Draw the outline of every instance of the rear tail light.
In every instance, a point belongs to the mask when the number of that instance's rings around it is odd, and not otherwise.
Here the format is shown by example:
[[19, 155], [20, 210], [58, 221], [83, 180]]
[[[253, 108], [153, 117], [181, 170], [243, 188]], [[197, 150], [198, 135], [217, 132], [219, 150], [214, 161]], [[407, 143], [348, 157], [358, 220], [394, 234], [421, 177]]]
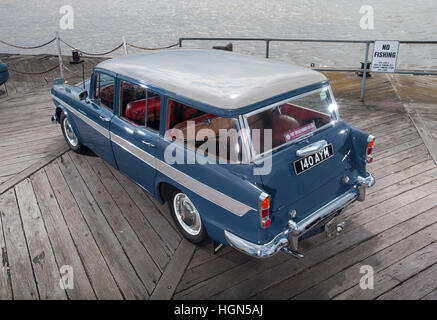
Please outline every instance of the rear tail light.
[[264, 193], [262, 193], [259, 199], [259, 214], [260, 224], [261, 228], [265, 228], [269, 227], [271, 223], [270, 212], [270, 202], [271, 198], [268, 194]]
[[373, 161], [373, 157], [372, 153], [373, 153], [375, 137], [371, 135], [370, 134], [367, 140], [368, 142], [367, 151], [366, 155], [367, 153], [366, 159], [367, 163], [372, 163]]

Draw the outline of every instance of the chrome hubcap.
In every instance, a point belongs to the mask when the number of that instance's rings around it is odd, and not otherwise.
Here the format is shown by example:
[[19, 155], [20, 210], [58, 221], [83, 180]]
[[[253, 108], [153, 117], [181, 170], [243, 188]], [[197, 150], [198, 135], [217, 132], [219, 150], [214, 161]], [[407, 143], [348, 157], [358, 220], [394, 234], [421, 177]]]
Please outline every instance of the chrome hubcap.
[[200, 216], [197, 210], [193, 204], [187, 196], [183, 193], [179, 193], [174, 197], [173, 204], [177, 220], [184, 230], [191, 235], [195, 236], [199, 234], [201, 230], [201, 221]]
[[74, 133], [74, 132], [70, 123], [69, 124], [69, 120], [65, 116], [63, 123], [64, 131], [66, 135], [66, 137], [68, 141], [71, 146], [76, 147], [78, 144], [78, 140]]

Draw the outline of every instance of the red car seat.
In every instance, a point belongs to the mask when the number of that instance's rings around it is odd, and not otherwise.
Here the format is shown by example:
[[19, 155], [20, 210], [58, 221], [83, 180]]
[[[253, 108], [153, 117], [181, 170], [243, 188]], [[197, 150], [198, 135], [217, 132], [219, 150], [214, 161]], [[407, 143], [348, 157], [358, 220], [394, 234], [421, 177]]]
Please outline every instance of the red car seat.
[[[136, 122], [144, 123], [145, 119], [146, 103], [146, 98], [141, 100], [134, 101], [127, 104], [126, 109], [125, 115], [127, 118]], [[148, 116], [149, 120], [153, 121], [159, 119], [159, 115], [161, 102], [160, 96], [156, 96], [148, 99]]]

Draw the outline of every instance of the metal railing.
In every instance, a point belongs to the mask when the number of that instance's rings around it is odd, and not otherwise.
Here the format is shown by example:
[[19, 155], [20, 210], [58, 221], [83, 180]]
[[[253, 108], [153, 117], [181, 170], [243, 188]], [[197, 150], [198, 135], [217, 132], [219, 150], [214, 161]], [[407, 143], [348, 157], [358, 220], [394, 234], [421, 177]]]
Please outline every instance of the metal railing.
[[[257, 38], [231, 37], [227, 38], [219, 37], [183, 37], [179, 39], [179, 47], [182, 47], [182, 43], [185, 41], [254, 41], [265, 42], [265, 57], [269, 59], [270, 51], [270, 42], [304, 42], [327, 43], [338, 43], [361, 44], [365, 44], [365, 46], [363, 69], [332, 68], [312, 68], [313, 70], [322, 71], [352, 72], [358, 72], [363, 73], [360, 97], [360, 101], [364, 101], [366, 77], [368, 72], [367, 65], [370, 45], [376, 41], [374, 40], [336, 40], [314, 39], [300, 39], [278, 38]], [[418, 71], [408, 70], [396, 71], [394, 72], [388, 72], [391, 73], [421, 75], [437, 75], [437, 72], [429, 70]], [[399, 41], [400, 44], [418, 44], [422, 45], [429, 44], [437, 44], [437, 41]]]

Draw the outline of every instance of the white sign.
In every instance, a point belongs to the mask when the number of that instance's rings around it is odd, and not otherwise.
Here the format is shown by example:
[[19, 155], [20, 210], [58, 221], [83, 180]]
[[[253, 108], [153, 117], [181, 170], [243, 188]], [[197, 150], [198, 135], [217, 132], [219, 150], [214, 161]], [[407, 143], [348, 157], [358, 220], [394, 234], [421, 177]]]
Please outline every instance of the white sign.
[[396, 68], [397, 59], [398, 55], [399, 41], [374, 41], [374, 49], [372, 58], [371, 71], [374, 72], [394, 72]]

